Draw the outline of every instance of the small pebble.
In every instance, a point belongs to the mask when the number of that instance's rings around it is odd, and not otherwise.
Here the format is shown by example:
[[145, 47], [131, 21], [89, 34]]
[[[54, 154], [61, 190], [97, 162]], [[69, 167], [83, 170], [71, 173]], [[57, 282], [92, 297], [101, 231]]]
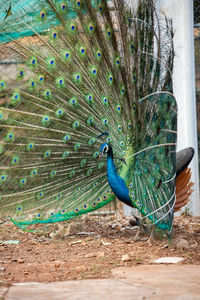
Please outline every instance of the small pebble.
[[191, 247], [190, 246], [187, 240], [182, 238], [178, 240], [175, 242], [175, 248], [179, 250], [187, 250]]
[[127, 262], [131, 261], [131, 257], [130, 259], [129, 255], [126, 254], [122, 256], [121, 259], [122, 262]]
[[55, 261], [54, 265], [56, 268], [60, 267], [61, 263], [61, 261]]

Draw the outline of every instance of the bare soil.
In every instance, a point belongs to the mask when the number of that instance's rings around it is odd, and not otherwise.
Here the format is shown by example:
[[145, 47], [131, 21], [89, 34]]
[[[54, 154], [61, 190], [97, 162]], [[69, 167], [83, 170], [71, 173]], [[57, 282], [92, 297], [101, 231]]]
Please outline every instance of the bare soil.
[[100, 217], [89, 216], [76, 220], [57, 224], [43, 225], [38, 225], [28, 229], [34, 232], [23, 231], [14, 226], [12, 223], [7, 222], [0, 225], [0, 241], [16, 240], [20, 242], [17, 244], [5, 244], [0, 242], [0, 282], [12, 283], [33, 281], [42, 282], [46, 282], [94, 278], [112, 278], [111, 270], [116, 267], [143, 265], [152, 264], [154, 260], [160, 257], [171, 256], [183, 257], [184, 261], [178, 264], [200, 264], [200, 217], [179, 216], [175, 218], [173, 232], [171, 238], [160, 236], [159, 234], [151, 241], [147, 242], [148, 235], [144, 233], [140, 236], [140, 240], [136, 242], [133, 240], [138, 228], [129, 226], [128, 220], [124, 219], [117, 220], [113, 217]]

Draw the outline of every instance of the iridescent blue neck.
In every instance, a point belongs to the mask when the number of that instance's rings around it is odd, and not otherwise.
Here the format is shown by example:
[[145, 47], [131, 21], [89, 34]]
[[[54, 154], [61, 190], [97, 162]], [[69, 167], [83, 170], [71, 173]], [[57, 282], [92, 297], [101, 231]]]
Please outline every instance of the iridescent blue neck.
[[112, 190], [115, 194], [118, 199], [126, 204], [130, 206], [132, 206], [131, 201], [129, 197], [129, 191], [124, 180], [118, 175], [116, 167], [113, 160], [113, 152], [111, 146], [107, 154], [107, 175], [108, 181]]

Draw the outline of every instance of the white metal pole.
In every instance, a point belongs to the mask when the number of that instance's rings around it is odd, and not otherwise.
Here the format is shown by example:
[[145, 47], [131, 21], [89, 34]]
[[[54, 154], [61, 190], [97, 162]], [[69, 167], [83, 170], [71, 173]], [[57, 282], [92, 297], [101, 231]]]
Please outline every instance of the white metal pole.
[[195, 150], [195, 155], [190, 165], [192, 172], [192, 176], [191, 181], [195, 183], [193, 194], [191, 196], [191, 200], [189, 205], [190, 211], [193, 215], [200, 215], [199, 183], [198, 164], [198, 153], [197, 130], [196, 107], [195, 78], [194, 48], [193, 27], [193, 0], [159, 0], [160, 10], [173, 20], [174, 35], [175, 55], [173, 78], [174, 90], [175, 97], [178, 104], [178, 150], [188, 147], [193, 147]]

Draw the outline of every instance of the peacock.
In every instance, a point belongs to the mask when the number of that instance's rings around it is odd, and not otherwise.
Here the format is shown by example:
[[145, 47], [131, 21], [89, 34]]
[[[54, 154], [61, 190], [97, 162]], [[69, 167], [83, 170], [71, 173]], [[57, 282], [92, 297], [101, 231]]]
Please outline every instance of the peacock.
[[179, 157], [180, 165], [176, 164], [177, 107], [173, 92], [172, 79], [174, 54], [172, 21], [165, 17], [158, 17], [155, 0], [137, 0], [133, 6], [129, 1], [115, 0], [70, 0], [70, 7], [76, 14], [70, 19], [68, 1], [46, 0], [36, 18], [40, 24], [48, 24], [48, 19], [53, 17], [56, 25], [49, 25], [48, 31], [44, 34], [32, 27], [30, 23], [23, 22], [24, 31], [31, 30], [34, 34], [35, 42], [16, 39], [2, 29], [0, 34], [10, 41], [4, 44], [7, 50], [13, 52], [18, 61], [15, 79], [11, 84], [3, 73], [0, 78], [0, 94], [3, 101], [0, 110], [0, 128], [1, 132], [0, 145], [0, 210], [2, 216], [9, 216], [16, 225], [22, 228], [32, 224], [57, 222], [70, 219], [101, 208], [116, 198], [139, 211], [143, 218], [147, 218], [161, 230], [171, 234], [176, 200], [176, 176], [181, 176], [180, 185], [185, 188], [183, 194], [181, 189], [180, 198], [186, 203], [191, 192], [190, 171], [182, 172], [191, 160], [193, 153], [192, 149], [187, 150], [186, 160], [181, 159], [183, 152]]

